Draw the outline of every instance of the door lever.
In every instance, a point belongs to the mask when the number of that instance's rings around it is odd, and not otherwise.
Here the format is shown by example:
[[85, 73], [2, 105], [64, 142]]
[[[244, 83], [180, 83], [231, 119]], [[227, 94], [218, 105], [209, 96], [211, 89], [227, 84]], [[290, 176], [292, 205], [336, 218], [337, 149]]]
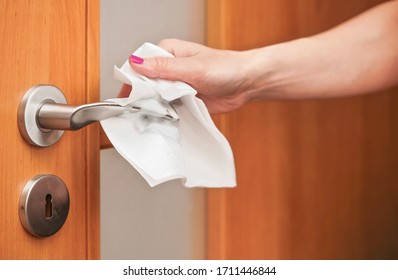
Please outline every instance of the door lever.
[[36, 116], [38, 124], [42, 130], [78, 130], [92, 123], [120, 115], [127, 111], [140, 111], [140, 108], [134, 107], [127, 108], [113, 102], [98, 102], [94, 103], [86, 104], [78, 106], [74, 106], [65, 104], [47, 103], [43, 104], [39, 109]]
[[150, 115], [163, 118], [174, 121], [178, 120], [178, 116], [171, 105], [169, 109], [164, 109], [164, 112], [156, 112], [145, 110], [138, 106], [122, 106], [117, 103], [104, 101], [76, 106], [68, 105], [65, 97], [61, 90], [54, 86], [50, 85], [38, 85], [29, 89], [25, 94], [22, 99], [18, 109], [18, 124], [19, 130], [23, 138], [30, 144], [41, 147], [47, 147], [56, 143], [62, 136], [65, 130], [77, 130], [92, 123], [121, 115], [126, 113], [137, 112], [143, 112]]

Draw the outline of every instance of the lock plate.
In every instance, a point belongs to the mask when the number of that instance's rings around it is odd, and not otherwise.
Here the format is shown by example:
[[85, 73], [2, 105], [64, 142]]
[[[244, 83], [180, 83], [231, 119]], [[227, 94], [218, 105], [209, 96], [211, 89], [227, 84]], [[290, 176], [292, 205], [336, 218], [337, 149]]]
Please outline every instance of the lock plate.
[[43, 237], [51, 236], [61, 229], [67, 218], [69, 210], [69, 192], [64, 182], [57, 176], [49, 174], [42, 174], [34, 177], [26, 184], [21, 194], [19, 204], [19, 216], [22, 224], [26, 231], [36, 236]]

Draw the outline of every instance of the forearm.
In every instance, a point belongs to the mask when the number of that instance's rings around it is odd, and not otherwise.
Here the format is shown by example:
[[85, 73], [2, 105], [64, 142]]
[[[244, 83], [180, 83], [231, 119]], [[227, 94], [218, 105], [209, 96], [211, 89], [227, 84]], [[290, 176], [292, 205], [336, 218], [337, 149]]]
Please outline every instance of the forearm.
[[[247, 52], [249, 62], [247, 79], [251, 89], [248, 93], [250, 99], [285, 98], [289, 99], [312, 98], [322, 98], [357, 95], [372, 92], [393, 86], [398, 83], [398, 1], [392, 1], [380, 5], [330, 30], [318, 35]], [[266, 73], [264, 77], [264, 69], [266, 69]]]

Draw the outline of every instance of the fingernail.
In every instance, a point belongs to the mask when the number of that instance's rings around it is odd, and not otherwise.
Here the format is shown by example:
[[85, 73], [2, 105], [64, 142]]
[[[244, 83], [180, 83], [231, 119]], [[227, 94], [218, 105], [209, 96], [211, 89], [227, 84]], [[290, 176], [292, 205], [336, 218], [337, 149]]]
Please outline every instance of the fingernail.
[[132, 63], [139, 64], [143, 64], [144, 60], [143, 58], [133, 55], [131, 55], [130, 58], [129, 58]]

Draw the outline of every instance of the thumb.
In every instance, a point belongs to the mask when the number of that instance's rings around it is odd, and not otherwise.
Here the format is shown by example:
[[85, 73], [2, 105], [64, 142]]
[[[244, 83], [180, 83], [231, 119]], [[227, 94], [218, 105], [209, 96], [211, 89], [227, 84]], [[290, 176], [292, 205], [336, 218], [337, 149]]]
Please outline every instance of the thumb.
[[169, 80], [178, 80], [188, 82], [189, 80], [190, 72], [193, 71], [195, 64], [193, 61], [194, 59], [187, 57], [182, 58], [168, 57], [154, 57], [142, 59], [142, 58], [132, 55], [131, 55], [129, 59], [130, 66], [138, 73], [147, 77], [152, 78], [159, 78]]

